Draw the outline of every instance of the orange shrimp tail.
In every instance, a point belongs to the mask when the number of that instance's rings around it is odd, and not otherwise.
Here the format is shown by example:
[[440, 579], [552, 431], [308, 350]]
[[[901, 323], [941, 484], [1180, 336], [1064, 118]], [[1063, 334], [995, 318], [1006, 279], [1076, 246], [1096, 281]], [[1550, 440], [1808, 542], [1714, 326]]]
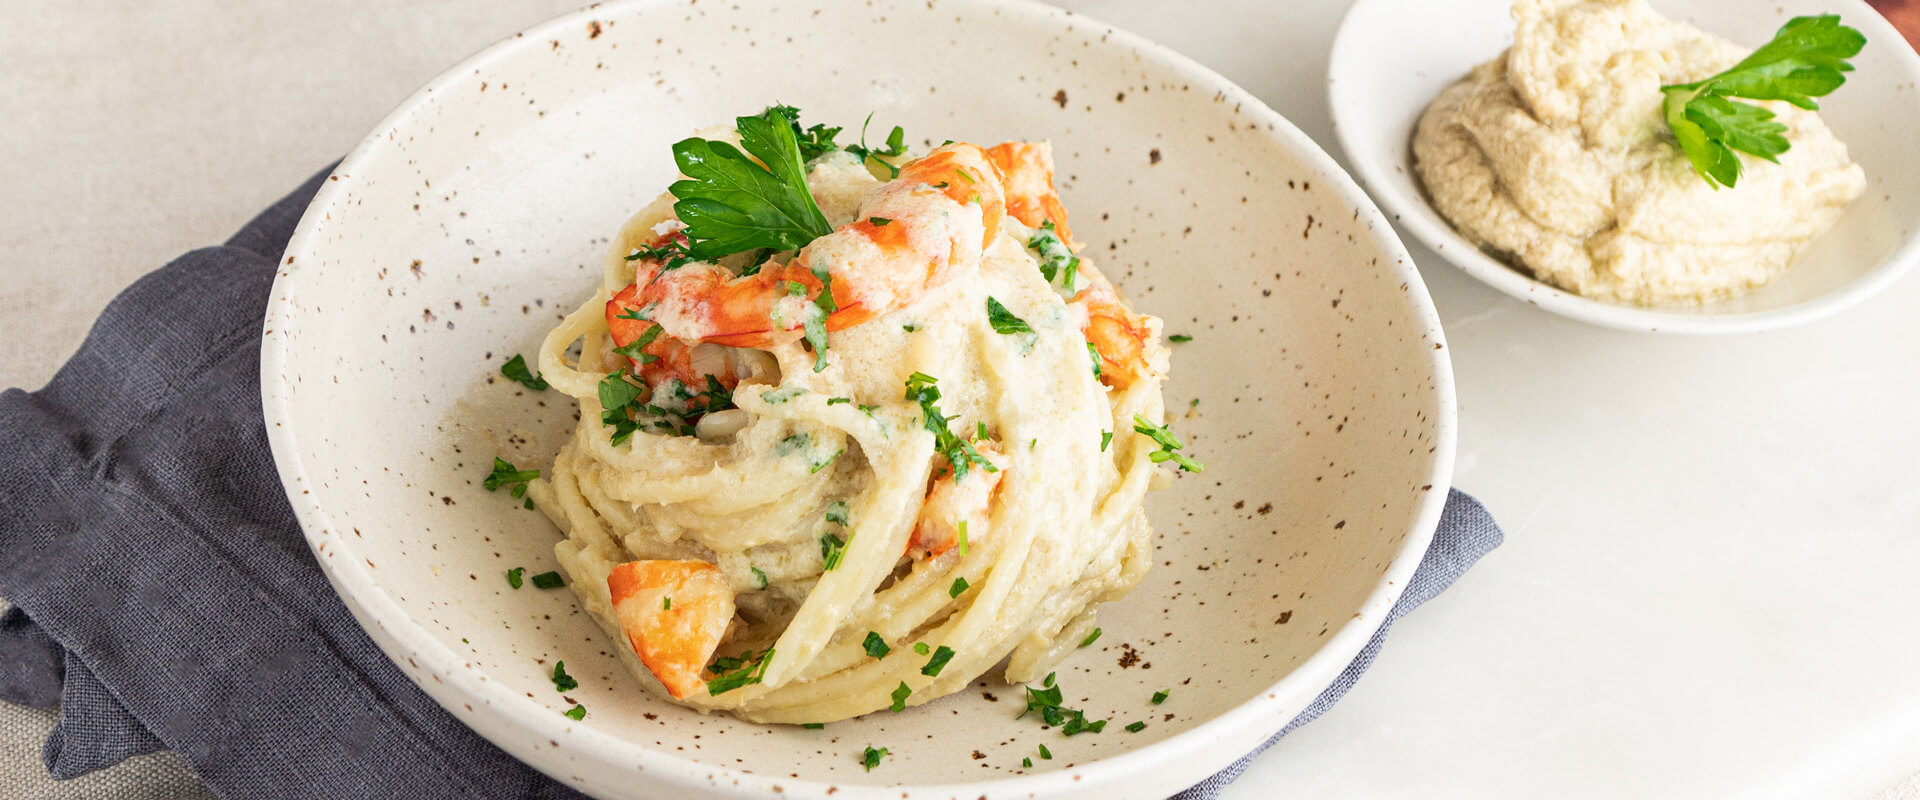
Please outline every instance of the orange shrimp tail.
[[1004, 176], [1006, 188], [1006, 211], [1027, 226], [1037, 228], [1046, 222], [1052, 222], [1060, 239], [1077, 251], [1079, 247], [1072, 237], [1065, 208], [1054, 185], [1054, 165], [1049, 144], [1045, 142], [1007, 142], [986, 150], [987, 155]]
[[735, 613], [733, 594], [719, 568], [706, 562], [649, 560], [621, 563], [608, 574], [608, 585], [615, 614], [636, 655], [674, 698], [683, 698], [705, 686], [701, 674], [719, 645]]

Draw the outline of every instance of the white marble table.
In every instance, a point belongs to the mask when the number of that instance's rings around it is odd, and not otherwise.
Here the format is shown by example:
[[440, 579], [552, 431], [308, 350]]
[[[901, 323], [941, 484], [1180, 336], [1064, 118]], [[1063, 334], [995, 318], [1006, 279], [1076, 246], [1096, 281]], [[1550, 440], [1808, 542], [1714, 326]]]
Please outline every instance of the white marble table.
[[[1450, 592], [1400, 624], [1375, 668], [1338, 708], [1263, 757], [1227, 797], [1867, 797], [1920, 797], [1915, 781], [1890, 789], [1920, 766], [1920, 645], [1912, 619], [1920, 610], [1920, 413], [1920, 276], [1837, 318], [1790, 331], [1715, 340], [1614, 333], [1559, 319], [1492, 292], [1415, 246], [1452, 343], [1463, 415], [1458, 486], [1481, 496], [1507, 526], [1509, 541]], [[494, 39], [572, 6], [560, 0], [435, 0], [403, 6], [366, 0], [190, 0], [157, 6], [13, 0], [0, 23], [0, 251], [0, 385], [38, 386], [53, 374], [106, 301], [131, 280], [190, 247], [219, 242], [253, 213], [351, 146], [391, 106], [446, 65]], [[1330, 37], [1345, 1], [1162, 3], [1151, 0], [1070, 0], [1067, 7], [1157, 39], [1227, 74], [1331, 147], [1322, 80]], [[183, 797], [176, 762], [140, 760], [105, 779], [54, 787], [34, 759], [49, 717], [10, 708], [0, 713], [0, 788], [18, 797]]]

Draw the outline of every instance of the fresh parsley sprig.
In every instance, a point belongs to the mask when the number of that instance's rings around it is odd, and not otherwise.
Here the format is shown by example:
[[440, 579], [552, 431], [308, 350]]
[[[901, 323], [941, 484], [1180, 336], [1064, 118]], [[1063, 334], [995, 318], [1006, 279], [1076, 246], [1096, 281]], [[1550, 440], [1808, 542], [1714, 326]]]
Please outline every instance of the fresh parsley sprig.
[[524, 499], [526, 509], [534, 509], [533, 500], [524, 498], [528, 490], [527, 483], [540, 477], [539, 469], [527, 470], [519, 470], [512, 464], [496, 456], [489, 474], [483, 482], [483, 486], [489, 493], [505, 486], [513, 486], [510, 493], [514, 499]]
[[980, 454], [972, 443], [951, 431], [949, 421], [936, 406], [941, 396], [936, 378], [916, 371], [906, 381], [904, 399], [917, 402], [921, 408], [925, 428], [935, 435], [936, 450], [948, 460], [956, 481], [963, 479], [970, 468], [977, 467], [987, 472], [997, 472], [998, 468]]
[[669, 190], [677, 199], [674, 208], [689, 241], [686, 250], [693, 260], [714, 261], [726, 256], [763, 248], [781, 251], [797, 249], [832, 230], [809, 192], [800, 144], [795, 132], [798, 123], [778, 106], [754, 116], [739, 117], [736, 121], [744, 153], [728, 143], [691, 137], [672, 146], [676, 163], [687, 179], [673, 183]]
[[866, 132], [872, 118], [871, 112], [862, 125], [860, 143], [856, 145], [848, 145], [843, 148], [848, 152], [860, 157], [864, 163], [871, 161], [879, 164], [889, 170], [891, 178], [897, 178], [902, 170], [885, 159], [902, 155], [907, 151], [904, 144], [904, 129], [898, 125], [892, 129], [886, 141], [885, 147], [870, 147], [866, 145]]
[[708, 681], [708, 693], [715, 696], [748, 685], [760, 683], [774, 654], [774, 648], [770, 648], [757, 656], [750, 650], [736, 657], [724, 657], [716, 660], [707, 670], [716, 676]]
[[1726, 71], [1702, 81], [1662, 87], [1664, 116], [1680, 147], [1696, 171], [1715, 188], [1735, 186], [1744, 171], [1736, 150], [1774, 162], [1792, 146], [1785, 136], [1788, 127], [1774, 120], [1776, 114], [1761, 107], [1728, 99], [1778, 100], [1812, 111], [1820, 108], [1813, 98], [1828, 95], [1846, 82], [1845, 73], [1855, 69], [1848, 60], [1862, 52], [1866, 39], [1860, 31], [1840, 24], [1837, 14], [1794, 18], [1781, 28], [1772, 41]]

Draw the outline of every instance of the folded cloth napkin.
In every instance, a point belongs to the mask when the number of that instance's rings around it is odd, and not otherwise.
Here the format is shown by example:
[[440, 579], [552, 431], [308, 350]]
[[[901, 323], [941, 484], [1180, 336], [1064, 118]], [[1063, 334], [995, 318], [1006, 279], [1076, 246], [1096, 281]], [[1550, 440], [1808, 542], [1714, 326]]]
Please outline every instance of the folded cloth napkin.
[[[377, 649], [334, 593], [304, 542], [272, 464], [261, 414], [258, 375], [262, 318], [278, 258], [325, 171], [252, 221], [223, 246], [194, 251], [136, 282], [109, 305], [76, 355], [42, 391], [0, 394], [0, 596], [16, 605], [0, 619], [0, 699], [60, 710], [43, 754], [56, 778], [77, 776], [159, 748], [172, 748], [223, 798], [574, 798], [580, 795], [502, 753], [437, 706]], [[1476, 502], [1453, 492], [1436, 541], [1388, 622], [1444, 588], [1500, 540], [1500, 531]], [[1318, 715], [1351, 685], [1381, 645], [1378, 634], [1358, 659], [1290, 729]], [[1209, 798], [1245, 769], [1243, 761], [1180, 797]]]

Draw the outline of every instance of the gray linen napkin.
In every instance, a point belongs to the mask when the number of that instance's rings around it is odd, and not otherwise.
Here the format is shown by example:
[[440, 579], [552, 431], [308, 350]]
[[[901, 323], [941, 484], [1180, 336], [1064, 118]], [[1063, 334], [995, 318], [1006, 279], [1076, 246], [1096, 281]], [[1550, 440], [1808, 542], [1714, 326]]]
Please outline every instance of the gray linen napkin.
[[[0, 699], [60, 710], [43, 753], [55, 778], [78, 776], [163, 747], [174, 749], [222, 798], [573, 798], [581, 796], [504, 754], [438, 707], [376, 648], [334, 594], [302, 538], [271, 462], [259, 405], [258, 360], [263, 314], [277, 259], [325, 171], [256, 218], [223, 246], [194, 251], [135, 283], [108, 306], [79, 351], [43, 390], [0, 393], [0, 596], [16, 604], [0, 618]], [[1431, 550], [1387, 623], [1447, 586], [1501, 539], [1499, 530], [1475, 501], [1455, 491]], [[1351, 685], [1378, 651], [1384, 627], [1335, 685], [1286, 730], [1316, 717]], [[1244, 769], [1245, 760], [1179, 797], [1210, 798]]]

